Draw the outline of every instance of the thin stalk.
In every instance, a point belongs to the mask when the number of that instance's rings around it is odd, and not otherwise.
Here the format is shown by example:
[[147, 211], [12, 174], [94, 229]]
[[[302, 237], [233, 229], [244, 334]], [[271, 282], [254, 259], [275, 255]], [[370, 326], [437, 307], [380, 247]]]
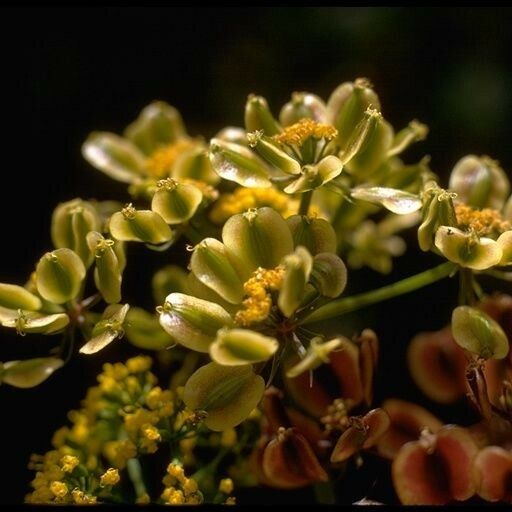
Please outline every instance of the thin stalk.
[[298, 215], [307, 215], [308, 213], [313, 193], [313, 190], [309, 190], [311, 191], [304, 192], [301, 196], [300, 204], [298, 213], [300, 214]]
[[138, 498], [146, 494], [146, 487], [144, 483], [142, 473], [142, 469], [139, 460], [136, 458], [132, 458], [127, 461], [127, 468], [128, 474], [133, 485], [137, 498]]
[[446, 277], [453, 273], [457, 267], [452, 262], [447, 262], [438, 266], [384, 287], [357, 295], [336, 300], [321, 307], [303, 319], [299, 324], [306, 324], [336, 317], [371, 305], [400, 295], [408, 293], [433, 283]]

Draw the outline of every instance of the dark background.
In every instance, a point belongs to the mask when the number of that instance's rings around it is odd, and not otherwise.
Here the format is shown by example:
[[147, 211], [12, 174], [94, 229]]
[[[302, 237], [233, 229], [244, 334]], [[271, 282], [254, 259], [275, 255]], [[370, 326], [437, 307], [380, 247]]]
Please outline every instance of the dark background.
[[[135, 117], [141, 108], [154, 99], [164, 99], [181, 110], [190, 132], [210, 137], [224, 125], [242, 125], [244, 101], [251, 91], [265, 96], [276, 113], [294, 90], [309, 90], [325, 98], [341, 82], [369, 76], [380, 96], [384, 114], [396, 128], [417, 117], [432, 128], [428, 140], [409, 154], [412, 160], [426, 153], [432, 156], [432, 169], [445, 178], [456, 161], [466, 153], [487, 154], [500, 160], [505, 170], [511, 169], [512, 71], [510, 64], [512, 10], [479, 8], [451, 9], [359, 8], [74, 8], [19, 8], [0, 11], [1, 98], [0, 207], [0, 282], [24, 282], [42, 253], [50, 249], [49, 222], [54, 204], [77, 196], [126, 199], [124, 188], [88, 166], [80, 157], [80, 145], [92, 129], [120, 132]], [[0, 389], [0, 414], [3, 479], [0, 503], [21, 502], [33, 475], [25, 468], [31, 452], [42, 453], [48, 449], [52, 432], [66, 421], [66, 411], [78, 406], [86, 388], [92, 384], [103, 361], [123, 359], [134, 351], [123, 342], [93, 358], [77, 358], [41, 386], [32, 390], [17, 390], [4, 385]], [[464, 423], [470, 417], [464, 408], [439, 408], [423, 400], [405, 370], [404, 352], [410, 337], [419, 330], [440, 328], [448, 321], [455, 294], [454, 284], [445, 282], [364, 311], [358, 318], [381, 335], [382, 362], [377, 383], [377, 401], [390, 395], [419, 401], [448, 421]], [[385, 467], [371, 461], [339, 487], [344, 501], [349, 503], [367, 494], [376, 499], [393, 500]], [[369, 271], [354, 273], [348, 292], [373, 287], [436, 264], [436, 259], [411, 249], [386, 279]], [[19, 337], [4, 330], [1, 334], [0, 360], [23, 359], [45, 354], [57, 342], [55, 338]], [[150, 304], [145, 270], [146, 252], [131, 249], [125, 288], [128, 303]], [[297, 500], [285, 492], [272, 493], [271, 502]], [[153, 256], [152, 265], [169, 262], [171, 254]], [[251, 502], [270, 499], [260, 493], [251, 494]]]

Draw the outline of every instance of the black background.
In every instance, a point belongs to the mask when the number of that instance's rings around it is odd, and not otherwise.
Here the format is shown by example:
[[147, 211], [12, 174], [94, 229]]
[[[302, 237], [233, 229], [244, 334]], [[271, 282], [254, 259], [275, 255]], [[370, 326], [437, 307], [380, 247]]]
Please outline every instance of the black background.
[[[80, 145], [92, 129], [120, 132], [152, 99], [164, 99], [181, 110], [191, 134], [202, 134], [207, 138], [226, 125], [242, 125], [244, 101], [251, 91], [266, 96], [275, 113], [295, 90], [308, 90], [326, 98], [338, 83], [361, 76], [369, 77], [378, 91], [386, 118], [397, 128], [416, 117], [432, 128], [428, 140], [410, 153], [412, 160], [426, 153], [432, 156], [432, 169], [445, 178], [456, 161], [466, 153], [487, 154], [500, 160], [506, 171], [512, 167], [512, 68], [510, 64], [512, 10], [468, 7], [464, 9], [348, 8], [102, 8], [33, 8], [3, 9], [0, 13], [0, 121], [2, 129], [0, 160], [0, 282], [24, 282], [42, 253], [50, 249], [49, 222], [54, 204], [77, 196], [126, 199], [125, 189], [88, 166], [80, 157]], [[17, 390], [4, 385], [0, 389], [2, 476], [0, 503], [21, 502], [33, 474], [25, 468], [30, 453], [47, 451], [52, 432], [66, 421], [66, 411], [78, 406], [86, 388], [92, 384], [102, 362], [123, 359], [136, 351], [123, 342], [96, 357], [76, 359], [35, 390]], [[470, 417], [465, 408], [437, 407], [423, 399], [406, 372], [404, 351], [411, 336], [420, 330], [441, 328], [448, 320], [455, 295], [455, 284], [446, 282], [364, 311], [355, 320], [378, 331], [382, 344], [382, 362], [377, 383], [377, 402], [388, 396], [410, 398], [428, 406], [448, 422], [466, 422]], [[375, 499], [394, 500], [385, 466], [371, 462], [340, 486], [343, 501], [348, 503], [369, 493]], [[413, 248], [398, 262], [391, 276], [381, 277], [370, 271], [354, 273], [347, 293], [380, 285], [438, 263], [434, 257], [422, 255]], [[1, 333], [0, 360], [22, 359], [45, 354], [57, 342], [55, 338], [19, 337], [5, 330]], [[147, 253], [132, 248], [125, 286], [127, 302], [149, 305]], [[297, 501], [299, 495], [278, 492], [270, 494], [248, 493], [246, 501]], [[173, 255], [149, 255], [154, 265], [169, 262]], [[333, 328], [347, 330], [342, 320]]]

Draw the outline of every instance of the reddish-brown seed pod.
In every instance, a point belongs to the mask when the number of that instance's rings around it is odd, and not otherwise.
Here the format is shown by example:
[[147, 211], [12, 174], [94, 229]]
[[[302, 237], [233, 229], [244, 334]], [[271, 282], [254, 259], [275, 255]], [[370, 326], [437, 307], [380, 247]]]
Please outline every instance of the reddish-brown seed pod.
[[291, 489], [306, 486], [315, 482], [328, 480], [328, 475], [322, 467], [307, 440], [293, 428], [286, 429], [282, 428], [274, 439], [269, 442], [264, 451], [262, 461], [262, 467], [266, 478], [272, 482], [272, 486], [285, 489]]
[[439, 505], [457, 501], [463, 501], [468, 499], [476, 492], [472, 472], [472, 464], [478, 450], [469, 432], [464, 428], [452, 425], [446, 425], [436, 434], [424, 434], [420, 440], [405, 444], [399, 452], [392, 465], [392, 476], [395, 489], [401, 502], [406, 505]]
[[410, 372], [415, 382], [425, 395], [438, 403], [452, 403], [463, 397], [466, 392], [465, 373], [466, 359], [462, 350], [453, 339], [450, 327], [446, 327], [441, 330], [433, 332], [426, 332], [420, 333], [413, 338], [408, 349], [408, 363]]
[[387, 458], [393, 459], [402, 446], [408, 442], [417, 440], [421, 432], [426, 428], [432, 432], [437, 432], [442, 426], [442, 422], [425, 409], [415, 404], [406, 401], [395, 399], [388, 399], [382, 404], [382, 408], [387, 412], [390, 420], [390, 425], [386, 432], [381, 436], [378, 442], [378, 450], [381, 455]]
[[477, 493], [486, 500], [491, 502], [502, 501], [512, 503], [512, 488], [510, 484], [512, 481], [512, 452], [498, 446], [488, 446], [479, 452], [475, 459], [473, 466], [474, 475]]
[[363, 390], [364, 400], [367, 406], [371, 404], [373, 397], [373, 382], [375, 370], [378, 360], [379, 344], [378, 339], [374, 331], [370, 329], [365, 329], [361, 334], [359, 341], [359, 353], [361, 379]]

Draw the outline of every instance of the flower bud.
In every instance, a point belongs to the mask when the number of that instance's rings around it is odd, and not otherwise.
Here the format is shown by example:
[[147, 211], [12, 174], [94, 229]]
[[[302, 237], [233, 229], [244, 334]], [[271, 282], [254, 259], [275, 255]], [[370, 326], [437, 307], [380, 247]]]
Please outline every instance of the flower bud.
[[307, 371], [311, 371], [317, 368], [323, 364], [329, 362], [329, 354], [333, 351], [338, 349], [342, 344], [341, 338], [335, 338], [329, 341], [323, 342], [320, 337], [316, 337], [311, 340], [310, 345], [304, 358], [286, 371], [286, 377], [290, 378], [294, 378]]
[[286, 317], [291, 317], [303, 300], [305, 288], [309, 278], [312, 269], [313, 259], [305, 247], [300, 246], [296, 248], [295, 252], [284, 257], [282, 263], [285, 268], [285, 272], [281, 289], [278, 298], [278, 305], [280, 309]]
[[80, 348], [80, 353], [87, 354], [93, 354], [101, 350], [116, 339], [124, 335], [123, 324], [130, 307], [128, 304], [123, 305], [119, 304], [113, 304], [106, 307], [101, 319], [94, 327], [92, 333], [92, 338], [84, 345]]
[[179, 293], [171, 293], [167, 297], [163, 306], [157, 309], [160, 315], [160, 324], [166, 332], [170, 335], [173, 342], [178, 343], [192, 350], [203, 352], [208, 352], [211, 344], [217, 336], [217, 331], [223, 327], [232, 325], [231, 316], [218, 304]]
[[499, 324], [484, 312], [468, 306], [460, 306], [455, 308], [452, 314], [452, 333], [457, 344], [466, 350], [485, 359], [503, 359], [508, 353], [509, 347], [508, 338]]
[[310, 280], [311, 284], [325, 297], [336, 298], [343, 292], [347, 283], [347, 269], [343, 261], [334, 253], [321, 253], [314, 256]]
[[286, 222], [279, 213], [269, 207], [264, 207], [250, 211], [230, 217], [223, 227], [222, 238], [226, 247], [230, 254], [235, 256], [241, 261], [247, 273], [259, 267], [270, 269], [276, 267], [284, 256], [293, 251], [293, 241], [291, 232]]
[[302, 215], [294, 215], [287, 218], [286, 221], [293, 237], [294, 246], [303, 245], [314, 256], [319, 253], [336, 252], [337, 248], [337, 243], [336, 234], [331, 224], [324, 219], [320, 218], [312, 218]]
[[289, 126], [294, 124], [305, 118], [312, 119], [320, 123], [326, 123], [327, 112], [325, 104], [322, 99], [315, 95], [305, 92], [294, 92], [292, 95], [291, 101], [285, 104], [281, 110], [279, 117], [280, 122], [284, 126]]
[[126, 128], [124, 135], [146, 154], [150, 154], [160, 147], [174, 142], [178, 139], [186, 136], [186, 132], [181, 115], [177, 109], [162, 101], [154, 101], [143, 109], [136, 120]]
[[502, 250], [496, 241], [488, 238], [479, 238], [475, 235], [470, 233], [466, 233], [456, 228], [446, 226], [442, 226], [437, 229], [435, 240], [435, 245], [447, 259], [462, 266], [470, 268], [474, 270], [484, 270], [500, 263], [502, 255]]
[[39, 297], [38, 297], [23, 287], [16, 285], [0, 283], [0, 306], [3, 308], [13, 309], [15, 310], [20, 309], [33, 311], [37, 311], [42, 307], [42, 303]]
[[54, 251], [46, 253], [39, 261], [36, 268], [36, 283], [39, 294], [44, 298], [56, 304], [61, 304], [75, 298], [79, 293], [86, 274], [85, 266], [79, 256], [72, 249], [62, 248]]
[[210, 355], [214, 361], [222, 365], [229, 366], [236, 366], [259, 362], [268, 360], [276, 351], [279, 345], [276, 339], [268, 337], [248, 329], [225, 329], [220, 329], [215, 340], [209, 349]]
[[121, 212], [117, 212], [113, 214], [110, 220], [109, 227], [110, 232], [115, 239], [122, 241], [134, 241], [157, 245], [172, 240], [173, 233], [162, 217], [158, 214], [149, 210], [137, 210], [129, 203]]
[[383, 206], [393, 213], [401, 215], [412, 213], [420, 209], [422, 205], [421, 199], [417, 195], [395, 189], [383, 187], [373, 187], [361, 186], [352, 189], [351, 194], [353, 198], [379, 204]]
[[255, 150], [261, 157], [273, 167], [287, 174], [296, 175], [301, 172], [301, 166], [299, 162], [290, 156], [276, 145], [268, 137], [264, 136], [262, 131], [255, 131], [247, 134], [248, 145]]
[[49, 357], [47, 358], [38, 358], [21, 361], [12, 361], [4, 363], [2, 367], [0, 363], [0, 382], [2, 382], [18, 388], [29, 388], [37, 386], [51, 376], [53, 372], [63, 366], [64, 362], [57, 358]]
[[133, 144], [119, 136], [108, 132], [92, 132], [82, 146], [82, 155], [92, 166], [103, 172], [113, 179], [125, 183], [133, 183], [139, 180], [144, 173], [144, 168], [145, 162], [144, 155]]
[[284, 189], [285, 192], [289, 194], [301, 193], [315, 189], [332, 180], [338, 176], [343, 171], [343, 164], [341, 160], [335, 156], [329, 155], [315, 165], [307, 165], [302, 168], [301, 175]]
[[233, 265], [227, 248], [224, 244], [213, 238], [207, 238], [195, 246], [190, 264], [191, 270], [200, 281], [230, 303], [237, 304], [241, 302], [244, 296], [243, 283]]
[[52, 240], [56, 248], [68, 248], [74, 250], [82, 260], [87, 268], [92, 262], [93, 257], [86, 241], [86, 236], [89, 231], [96, 231], [100, 229], [100, 218], [93, 206], [89, 203], [80, 199], [75, 199], [64, 203], [60, 203], [53, 212], [52, 219], [51, 232]]
[[167, 224], [179, 224], [187, 221], [195, 214], [203, 198], [201, 191], [195, 186], [187, 184], [180, 184], [170, 178], [158, 181], [158, 187], [153, 197], [151, 205], [152, 210], [161, 216]]
[[214, 138], [210, 143], [210, 147], [209, 156], [212, 167], [219, 176], [227, 180], [235, 182], [243, 186], [253, 188], [261, 188], [270, 187], [271, 183], [268, 178], [269, 170], [266, 164], [252, 151], [248, 147]]
[[183, 399], [187, 407], [192, 410], [206, 411], [207, 415], [204, 422], [207, 427], [215, 431], [227, 430], [239, 424], [246, 419], [259, 402], [263, 394], [265, 385], [263, 378], [253, 372], [252, 367], [248, 365], [234, 367], [224, 366], [212, 362], [198, 369], [186, 382]]
[[281, 132], [281, 128], [273, 116], [268, 106], [266, 99], [260, 96], [250, 95], [248, 98], [245, 109], [245, 127], [248, 132], [252, 132], [258, 130], [263, 130], [266, 136], [271, 136]]
[[380, 110], [380, 102], [376, 93], [372, 90], [371, 85], [368, 80], [361, 78], [353, 82], [346, 82], [337, 87], [331, 95], [327, 103], [327, 110], [328, 122], [336, 127], [338, 131], [338, 139], [341, 146], [345, 146], [359, 122], [363, 119], [365, 111], [370, 107]]
[[99, 233], [95, 231], [91, 231], [87, 236], [87, 241], [89, 248], [95, 259], [94, 281], [97, 288], [106, 302], [112, 304], [120, 302], [121, 298], [121, 292], [122, 274], [117, 255], [113, 248], [115, 244], [114, 240], [106, 239]]
[[167, 265], [159, 270], [153, 275], [152, 284], [153, 296], [155, 303], [162, 304], [165, 300], [166, 296], [173, 292], [183, 293], [187, 293], [188, 289], [187, 280], [189, 274], [182, 268], [176, 265]]
[[510, 192], [510, 183], [506, 175], [497, 162], [485, 156], [479, 157], [472, 155], [468, 155], [457, 162], [450, 175], [449, 188], [457, 193], [459, 200], [475, 208], [484, 208], [489, 207], [497, 210], [501, 210], [505, 203], [507, 197]]
[[178, 156], [173, 166], [172, 172], [172, 176], [179, 180], [191, 179], [201, 181], [214, 186], [219, 182], [219, 176], [213, 169], [209, 159], [207, 150], [202, 146], [184, 152]]
[[67, 314], [63, 313], [59, 313], [46, 315], [35, 312], [22, 311], [21, 309], [15, 312], [11, 310], [11, 315], [2, 315], [2, 326], [16, 329], [18, 334], [23, 335], [30, 333], [35, 333], [47, 335], [54, 334], [63, 330], [69, 323], [69, 318]]
[[132, 307], [127, 314], [124, 329], [126, 337], [131, 344], [139, 348], [149, 350], [161, 350], [169, 347], [174, 344], [172, 339], [162, 328], [156, 316], [140, 308]]

